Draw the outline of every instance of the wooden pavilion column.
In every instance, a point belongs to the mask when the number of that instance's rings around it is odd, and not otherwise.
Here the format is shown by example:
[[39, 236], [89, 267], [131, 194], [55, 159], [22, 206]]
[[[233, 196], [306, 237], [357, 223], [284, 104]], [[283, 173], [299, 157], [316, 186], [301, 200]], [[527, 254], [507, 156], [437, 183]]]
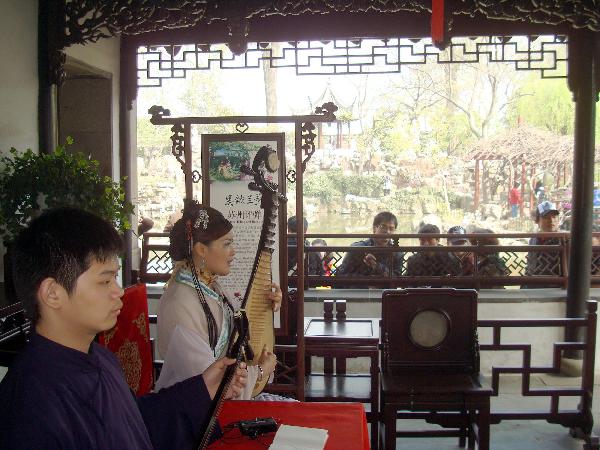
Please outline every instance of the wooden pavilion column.
[[[598, 82], [600, 67], [600, 44], [597, 36], [588, 31], [576, 30], [569, 34], [569, 48], [568, 82], [575, 102], [574, 148], [572, 205], [571, 248], [568, 271], [567, 303], [566, 317], [585, 317], [585, 304], [589, 297], [591, 264], [592, 226], [595, 136], [595, 111], [598, 94]], [[582, 330], [573, 328], [566, 330], [566, 341], [577, 340]]]
[[[305, 401], [305, 351], [304, 328], [304, 300], [305, 276], [304, 243], [304, 226], [297, 226], [296, 235], [297, 241], [296, 250], [297, 272], [297, 279], [296, 314], [297, 322], [296, 327], [297, 331], [296, 340], [297, 349], [296, 358], [297, 367], [296, 371], [297, 393], [298, 400]], [[296, 181], [296, 216], [298, 224], [303, 224], [304, 217], [303, 202], [303, 176], [302, 127], [302, 123], [297, 122], [295, 126], [295, 159]]]
[[475, 160], [475, 181], [474, 204], [474, 212], [476, 212], [479, 206], [480, 196], [480, 161], [477, 157]]
[[[535, 198], [534, 187], [536, 186], [530, 186], [530, 193], [529, 198], [530, 210], [533, 211], [536, 206], [535, 202]], [[533, 181], [536, 174], [535, 168], [533, 165], [531, 168], [530, 180]]]
[[38, 84], [39, 88], [38, 97], [38, 119], [39, 153], [52, 153], [58, 144], [58, 88], [65, 79], [64, 66], [66, 55], [64, 51], [64, 41], [61, 37], [62, 28], [64, 24], [64, 6], [62, 2], [47, 2], [43, 1], [39, 3], [38, 16]]
[[317, 125], [317, 147], [318, 149], [322, 149], [323, 147], [323, 138], [322, 125], [324, 125], [320, 122], [318, 122]]
[[[119, 111], [119, 141], [120, 177], [124, 179], [125, 200], [137, 205], [137, 181], [136, 167], [132, 165], [132, 144], [135, 140], [136, 129], [132, 122], [135, 115], [132, 111], [134, 99], [137, 93], [136, 47], [127, 37], [121, 37], [120, 48]], [[133, 237], [134, 229], [137, 234], [137, 214], [130, 217], [132, 228], [124, 233], [125, 254], [122, 263], [123, 286], [129, 286], [137, 281], [137, 271], [134, 276], [133, 268], [134, 249], [134, 244], [137, 249], [137, 240]]]
[[522, 161], [521, 166], [521, 200], [519, 208], [520, 208], [520, 217], [523, 218], [524, 206], [525, 191], [526, 175], [526, 166], [525, 161]]

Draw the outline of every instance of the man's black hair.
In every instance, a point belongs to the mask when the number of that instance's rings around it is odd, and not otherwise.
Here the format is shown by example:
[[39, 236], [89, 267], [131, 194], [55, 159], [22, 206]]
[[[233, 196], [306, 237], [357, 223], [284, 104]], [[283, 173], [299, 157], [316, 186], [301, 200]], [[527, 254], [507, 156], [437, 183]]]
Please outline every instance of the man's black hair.
[[373, 227], [376, 227], [385, 222], [393, 222], [396, 229], [398, 225], [398, 222], [396, 217], [393, 213], [386, 211], [378, 213], [374, 218], [373, 221]]
[[419, 228], [418, 233], [421, 234], [440, 234], [440, 228], [433, 224], [424, 224]]
[[22, 302], [26, 314], [35, 325], [40, 316], [37, 296], [37, 292], [42, 281], [47, 278], [54, 278], [70, 295], [75, 288], [78, 277], [87, 270], [95, 261], [102, 262], [119, 254], [123, 249], [122, 240], [114, 227], [103, 219], [89, 212], [74, 208], [64, 207], [48, 210], [32, 221], [19, 235], [13, 248], [13, 276], [18, 299]]
[[[289, 232], [294, 233], [298, 232], [297, 231], [297, 220], [296, 216], [292, 216], [288, 218], [287, 225]], [[308, 228], [308, 222], [306, 218], [303, 218], [304, 228], [305, 233]]]

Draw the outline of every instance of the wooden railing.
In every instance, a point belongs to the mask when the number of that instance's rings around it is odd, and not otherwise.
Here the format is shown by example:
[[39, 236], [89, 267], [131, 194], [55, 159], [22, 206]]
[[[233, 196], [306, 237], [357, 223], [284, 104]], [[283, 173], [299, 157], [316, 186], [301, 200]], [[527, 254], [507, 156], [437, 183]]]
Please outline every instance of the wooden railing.
[[[534, 408], [507, 410], [492, 410], [490, 423], [497, 424], [504, 420], [543, 420], [570, 428], [573, 435], [584, 438], [588, 444], [593, 443], [598, 446], [598, 439], [591, 436], [593, 424], [592, 410], [597, 318], [597, 301], [587, 301], [587, 315], [583, 318], [512, 319], [478, 320], [478, 330], [492, 329], [491, 341], [480, 343], [480, 352], [516, 352], [520, 354], [521, 364], [482, 367], [482, 372], [491, 374], [491, 385], [494, 397], [500, 395], [500, 378], [504, 375], [521, 376], [521, 397], [549, 398], [549, 408]], [[571, 327], [580, 329], [581, 340], [573, 342], [556, 342], [547, 344], [552, 346], [552, 359], [551, 364], [535, 366], [532, 362], [532, 346], [522, 339], [518, 342], [506, 342], [503, 338], [503, 332], [512, 329], [541, 329], [550, 327], [566, 329]], [[532, 387], [532, 374], [561, 374], [561, 364], [566, 351], [583, 353], [581, 380], [572, 387], [556, 386]], [[577, 399], [577, 406], [569, 408], [561, 405], [561, 401], [569, 397]]]
[[[501, 242], [509, 239], [523, 241], [518, 245], [481, 245], [422, 247], [416, 244], [420, 234], [403, 234], [387, 235], [393, 244], [386, 247], [358, 247], [349, 245], [305, 246], [304, 251], [305, 262], [304, 287], [329, 286], [336, 288], [348, 288], [367, 287], [384, 288], [434, 286], [466, 287], [474, 289], [509, 286], [534, 287], [559, 287], [566, 288], [568, 271], [569, 233], [513, 233], [508, 234], [469, 234], [460, 236], [475, 242], [482, 242], [487, 238], [498, 238]], [[168, 281], [172, 268], [172, 262], [168, 250], [168, 233], [145, 233], [143, 241], [139, 277], [141, 282], [152, 283]], [[378, 260], [384, 262], [385, 270], [377, 276], [366, 276], [351, 272], [343, 274], [344, 258], [350, 252], [366, 254], [371, 251], [377, 252]], [[430, 271], [422, 270], [418, 275], [410, 274], [408, 268], [411, 258], [426, 252], [440, 256], [448, 255], [462, 266], [465, 258], [470, 258], [472, 269], [457, 273], [454, 267], [429, 267]], [[355, 240], [379, 236], [370, 234], [306, 234], [307, 241], [317, 238]], [[600, 284], [600, 247], [593, 247], [593, 257], [589, 267], [593, 284]], [[294, 267], [290, 267], [287, 276], [287, 286], [297, 286], [298, 274]], [[542, 238], [551, 242], [541, 245], [531, 245], [524, 243], [533, 237]], [[494, 271], [483, 269], [491, 258], [501, 267]], [[297, 250], [294, 245], [281, 252], [283, 259]], [[439, 237], [443, 243], [448, 236], [456, 239], [457, 235], [440, 234], [431, 236]], [[324, 265], [323, 271], [315, 269], [315, 260]], [[536, 263], [535, 268], [530, 266], [533, 259]], [[436, 258], [442, 260], [449, 258]]]

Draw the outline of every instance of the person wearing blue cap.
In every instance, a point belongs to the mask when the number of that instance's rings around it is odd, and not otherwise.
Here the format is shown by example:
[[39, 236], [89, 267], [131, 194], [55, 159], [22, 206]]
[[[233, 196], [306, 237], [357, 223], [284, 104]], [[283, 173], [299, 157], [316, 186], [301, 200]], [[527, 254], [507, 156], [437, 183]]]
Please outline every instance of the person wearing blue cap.
[[[543, 252], [529, 252], [527, 256], [526, 276], [541, 275], [562, 276], [562, 268], [559, 252]], [[559, 212], [554, 203], [546, 200], [537, 205], [535, 212], [535, 221], [539, 228], [539, 232], [557, 232], [559, 225]], [[560, 244], [559, 238], [554, 237], [548, 238], [532, 237], [529, 242], [530, 245], [556, 245]], [[536, 285], [534, 286], [523, 286], [526, 287], [549, 287], [545, 285]], [[552, 284], [548, 286], [553, 286], [556, 284]]]
[[[474, 271], [474, 253], [457, 251], [453, 251], [448, 253], [450, 259], [458, 264], [461, 270], [460, 275], [472, 275]], [[448, 237], [447, 240], [447, 246], [460, 246], [469, 245], [469, 241], [465, 236], [466, 232], [465, 228], [459, 225], [457, 225], [449, 228], [447, 232], [456, 236]]]

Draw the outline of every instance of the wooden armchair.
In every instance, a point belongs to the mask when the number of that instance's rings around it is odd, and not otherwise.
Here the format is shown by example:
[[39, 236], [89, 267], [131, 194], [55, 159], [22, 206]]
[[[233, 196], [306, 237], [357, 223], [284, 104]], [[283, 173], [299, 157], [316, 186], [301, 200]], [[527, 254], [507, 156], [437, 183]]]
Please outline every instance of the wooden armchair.
[[[478, 449], [489, 450], [490, 402], [491, 389], [483, 386], [479, 372], [479, 349], [477, 335], [477, 292], [473, 290], [419, 288], [385, 291], [382, 296], [381, 361], [381, 406], [385, 449], [395, 449], [397, 437], [450, 436], [459, 436], [459, 445], [463, 448], [468, 440], [470, 450], [477, 441]], [[396, 420], [406, 418], [411, 419], [420, 418], [448, 429], [419, 431], [397, 431]]]

